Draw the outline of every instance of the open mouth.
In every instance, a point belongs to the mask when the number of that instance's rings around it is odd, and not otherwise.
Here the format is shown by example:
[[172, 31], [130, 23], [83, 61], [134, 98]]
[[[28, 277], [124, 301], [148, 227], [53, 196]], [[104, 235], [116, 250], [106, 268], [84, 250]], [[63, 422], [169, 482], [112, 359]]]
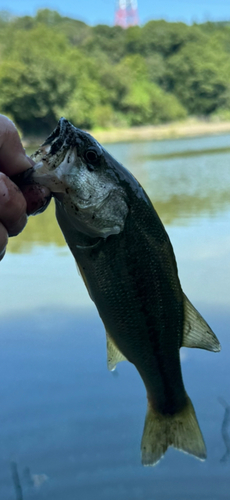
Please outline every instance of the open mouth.
[[49, 151], [50, 156], [51, 155], [55, 155], [60, 149], [64, 147], [68, 148], [73, 142], [73, 138], [75, 134], [75, 128], [69, 121], [64, 118], [60, 118], [56, 128], [54, 130], [48, 137], [41, 147], [43, 148], [44, 147], [50, 145], [51, 147]]
[[54, 168], [55, 162], [52, 166], [52, 161], [59, 152], [61, 156], [76, 142], [76, 129], [69, 121], [61, 117], [55, 129], [35, 153], [32, 157], [36, 163], [34, 167], [32, 167], [26, 171], [12, 177], [11, 179], [19, 188], [25, 196], [27, 203], [27, 211], [28, 215], [42, 213], [47, 207], [53, 194], [59, 199], [62, 198], [63, 194], [66, 190], [62, 182], [54, 177], [49, 172], [47, 177], [51, 176], [48, 183], [43, 171], [41, 177], [35, 175], [37, 166], [41, 160], [46, 160], [44, 164], [50, 165]]

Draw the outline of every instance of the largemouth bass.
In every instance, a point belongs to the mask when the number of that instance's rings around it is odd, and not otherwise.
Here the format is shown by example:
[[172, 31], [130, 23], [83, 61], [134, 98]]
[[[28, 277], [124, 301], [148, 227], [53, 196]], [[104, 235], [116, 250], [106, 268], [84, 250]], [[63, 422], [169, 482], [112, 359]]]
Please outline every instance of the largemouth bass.
[[182, 377], [179, 352], [181, 346], [202, 348], [212, 351], [220, 351], [220, 344], [212, 330], [183, 293], [179, 279], [176, 262], [172, 246], [163, 225], [144, 190], [132, 174], [119, 163], [89, 134], [76, 128], [62, 117], [57, 127], [32, 158], [36, 163], [32, 176], [34, 182], [49, 188], [53, 194], [56, 206], [56, 216], [67, 243], [76, 261], [91, 298], [95, 303], [106, 330], [108, 361], [108, 369], [113, 370], [117, 363], [125, 359], [134, 364], [146, 386], [148, 406], [141, 447], [143, 465], [156, 465], [170, 445], [201, 459], [206, 458], [206, 449], [193, 406], [185, 390]]

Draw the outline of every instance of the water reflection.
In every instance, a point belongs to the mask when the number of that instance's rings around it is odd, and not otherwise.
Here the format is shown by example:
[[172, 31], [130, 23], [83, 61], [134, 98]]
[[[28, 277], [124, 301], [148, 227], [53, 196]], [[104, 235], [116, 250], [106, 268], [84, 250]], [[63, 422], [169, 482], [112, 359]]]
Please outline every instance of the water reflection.
[[220, 462], [225, 463], [229, 461], [230, 459], [230, 406], [223, 398], [219, 398], [219, 401], [221, 405], [225, 408], [224, 416], [221, 429], [221, 432], [226, 449], [226, 451], [222, 457], [220, 461]]
[[[140, 161], [140, 156], [148, 158], [149, 154], [168, 154], [190, 150], [200, 151], [215, 147], [225, 148], [229, 141], [229, 136], [148, 143], [111, 145], [107, 146], [112, 154], [130, 168], [151, 196], [155, 206], [166, 225], [176, 253], [180, 277], [185, 291], [193, 303], [229, 304], [230, 300], [230, 281], [225, 278], [230, 272], [230, 212], [229, 208], [230, 188], [230, 154], [209, 155], [187, 158], [185, 164], [181, 158], [158, 162]], [[35, 217], [31, 217], [26, 228], [19, 237], [10, 239], [8, 252], [1, 265], [1, 271], [5, 284], [5, 294], [0, 304], [0, 315], [7, 311], [59, 305], [73, 307], [94, 307], [77, 272], [74, 263], [55, 218], [53, 202], [44, 213]]]
[[[11, 239], [8, 253], [1, 263], [0, 270], [3, 285], [0, 303], [0, 497], [6, 500], [16, 500], [12, 480], [16, 485], [18, 475], [24, 500], [35, 498], [62, 500], [101, 498], [99, 500], [151, 500], [189, 500], [224, 499], [229, 497], [230, 480], [228, 470], [220, 462], [224, 439], [226, 450], [222, 458], [229, 458], [229, 405], [225, 402], [223, 420], [223, 406], [218, 401], [219, 393], [228, 394], [229, 385], [230, 325], [229, 305], [230, 301], [230, 214], [229, 203], [230, 173], [228, 148], [229, 136], [133, 144], [110, 145], [106, 148], [128, 167], [142, 183], [167, 226], [176, 254], [183, 289], [216, 333], [222, 345], [222, 352], [215, 356], [200, 350], [183, 348], [182, 367], [185, 386], [194, 404], [207, 446], [208, 458], [204, 464], [171, 448], [157, 468], [144, 469], [141, 465], [139, 448], [146, 408], [146, 399], [143, 385], [135, 369], [128, 363], [121, 363], [118, 376], [111, 375], [106, 369], [106, 346], [104, 328], [87, 293], [55, 220], [53, 206], [40, 216], [32, 218], [20, 237]], [[155, 161], [148, 159], [153, 155], [172, 155]], [[222, 152], [208, 154], [210, 149], [222, 148]], [[184, 154], [187, 150], [196, 152], [191, 157]]]
[[77, 270], [75, 262], [67, 247], [61, 248], [54, 246], [53, 244], [46, 247], [41, 245], [33, 247], [31, 251], [23, 252], [23, 247], [20, 249], [20, 253], [11, 253], [7, 252], [1, 267], [1, 278], [4, 285], [4, 294], [2, 293], [0, 304], [0, 317], [6, 315], [15, 313], [20, 314], [26, 311], [36, 311], [38, 308], [43, 309], [49, 307], [57, 307], [61, 310], [64, 308], [83, 308], [94, 309], [93, 303], [89, 297], [84, 284]]
[[17, 465], [14, 461], [13, 463], [12, 461], [11, 466], [12, 479], [15, 490], [16, 496], [16, 500], [23, 500], [23, 496], [21, 484], [18, 472]]
[[23, 492], [27, 493], [29, 491], [34, 496], [33, 492], [36, 495], [43, 485], [43, 484], [47, 482], [49, 478], [44, 474], [31, 474], [30, 467], [25, 467], [21, 474], [19, 475], [17, 462], [11, 462], [10, 466], [13, 485], [15, 490], [16, 500], [23, 500], [28, 497], [24, 496]]
[[127, 145], [123, 144], [119, 149], [114, 144], [109, 147], [110, 152], [128, 167], [140, 181], [147, 192], [164, 223], [171, 225], [188, 225], [192, 222], [194, 217], [214, 216], [229, 209], [230, 175], [230, 154], [229, 149], [230, 139], [228, 135], [214, 137], [164, 141], [160, 142], [146, 143]]
[[46, 211], [42, 214], [38, 216], [31, 216], [25, 229], [17, 238], [11, 238], [9, 242], [9, 246], [8, 251], [16, 253], [23, 252], [27, 253], [31, 251], [32, 247], [38, 243], [42, 245], [53, 244], [57, 246], [65, 246], [65, 241], [63, 236], [57, 224], [55, 216], [55, 209], [53, 199]]
[[160, 499], [169, 500], [173, 498], [199, 500], [228, 498], [229, 480], [228, 468], [221, 467], [220, 460], [223, 444], [219, 431], [223, 415], [221, 406], [216, 399], [219, 390], [228, 391], [228, 373], [229, 339], [224, 330], [224, 322], [230, 321], [229, 314], [225, 316], [213, 308], [205, 311], [205, 316], [219, 333], [223, 344], [223, 355], [211, 356], [209, 352], [193, 349], [186, 349], [187, 355], [181, 363], [186, 387], [194, 403], [207, 446], [208, 456], [207, 462], [203, 463], [170, 448], [164, 458], [156, 468], [143, 468], [140, 463], [140, 441], [146, 408], [146, 399], [144, 387], [138, 373], [130, 363], [122, 363], [119, 368], [120, 377], [113, 377], [108, 371], [106, 365], [106, 344], [104, 330], [96, 313], [88, 314], [65, 310], [60, 311], [56, 309], [8, 317], [1, 322], [0, 350], [0, 400], [4, 401], [0, 413], [0, 475], [1, 495], [4, 500], [16, 500], [12, 494], [12, 477], [9, 473], [10, 461], [16, 464], [24, 500], [34, 498], [49, 500], [53, 498], [57, 500], [80, 498], [84, 500], [95, 498], [95, 490], [100, 500], [116, 500], [118, 496], [122, 500]]
[[[174, 226], [181, 224], [188, 226], [195, 218], [208, 216], [215, 217], [220, 213], [229, 210], [230, 206], [230, 157], [229, 136], [219, 136], [211, 138], [192, 139], [151, 143], [108, 145], [107, 148], [111, 154], [125, 165], [138, 179], [150, 197], [157, 211], [165, 224]], [[64, 239], [56, 223], [53, 203], [44, 214], [31, 218], [26, 229], [21, 236], [11, 239], [9, 247], [10, 252], [28, 251], [36, 243], [40, 242], [41, 244], [54, 243], [59, 246], [65, 246]]]
[[221, 147], [217, 148], [203, 149], [192, 150], [176, 151], [165, 153], [164, 152], [160, 154], [154, 153], [151, 155], [145, 155], [139, 159], [143, 160], [162, 160], [176, 158], [181, 158], [201, 156], [205, 156], [209, 155], [225, 153], [230, 153], [230, 147]]

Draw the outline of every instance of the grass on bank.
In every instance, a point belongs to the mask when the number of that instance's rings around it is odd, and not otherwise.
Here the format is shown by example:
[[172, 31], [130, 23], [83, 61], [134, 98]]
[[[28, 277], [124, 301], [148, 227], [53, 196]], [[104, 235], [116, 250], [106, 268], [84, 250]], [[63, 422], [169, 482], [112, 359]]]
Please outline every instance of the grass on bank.
[[[218, 121], [193, 118], [189, 118], [185, 120], [177, 122], [172, 122], [155, 126], [151, 125], [142, 126], [127, 128], [116, 128], [104, 130], [98, 129], [88, 131], [101, 143], [131, 142], [140, 141], [146, 141], [170, 139], [192, 137], [208, 135], [224, 134], [230, 132], [230, 120], [222, 121]], [[22, 139], [24, 147], [32, 150], [44, 141], [46, 137], [23, 137]]]

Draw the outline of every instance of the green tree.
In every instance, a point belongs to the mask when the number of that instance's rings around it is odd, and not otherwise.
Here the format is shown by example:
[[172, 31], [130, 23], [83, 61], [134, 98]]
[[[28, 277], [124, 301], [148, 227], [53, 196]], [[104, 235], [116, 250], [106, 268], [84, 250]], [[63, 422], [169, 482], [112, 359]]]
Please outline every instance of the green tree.
[[43, 8], [34, 16], [13, 17], [5, 12], [0, 13], [0, 104], [1, 112], [9, 113], [25, 133], [46, 133], [55, 125], [58, 118], [63, 114], [78, 126], [86, 128], [120, 126], [156, 123], [183, 118], [187, 113], [207, 115], [214, 113], [222, 117], [230, 114], [230, 23], [206, 23], [199, 25], [188, 26], [183, 23], [169, 23], [165, 21], [150, 21], [144, 27], [135, 26], [124, 30], [118, 26], [112, 27], [101, 25], [91, 27], [80, 21], [62, 16], [58, 12]]
[[141, 29], [141, 36], [143, 55], [150, 56], [153, 52], [157, 52], [166, 57], [177, 52], [190, 41], [199, 39], [204, 37], [201, 31], [195, 27], [190, 27], [183, 23], [169, 23], [163, 20], [158, 21], [150, 21]]
[[209, 42], [204, 45], [191, 43], [182, 48], [180, 52], [168, 59], [168, 88], [171, 92], [175, 93], [189, 112], [193, 114], [204, 115], [214, 112], [219, 106], [223, 105], [225, 93], [229, 87], [230, 77], [230, 64], [228, 55], [221, 50], [221, 45], [216, 45]]
[[120, 110], [127, 115], [128, 119], [130, 125], [152, 124], [184, 118], [186, 116], [186, 112], [175, 96], [166, 93], [157, 85], [149, 81], [148, 76], [148, 68], [145, 59], [139, 55], [133, 55], [123, 59], [118, 67], [119, 72], [123, 77], [125, 91], [120, 99]]
[[87, 40], [82, 46], [87, 53], [95, 56], [96, 55], [101, 52], [107, 55], [111, 62], [118, 62], [125, 54], [125, 31], [121, 27], [117, 26], [110, 27], [106, 25], [98, 25], [92, 28], [90, 37]]
[[152, 82], [156, 83], [164, 88], [166, 84], [165, 82], [167, 73], [167, 61], [161, 54], [157, 52], [153, 52], [150, 56], [146, 58], [146, 62], [148, 75], [148, 79]]
[[132, 85], [122, 102], [123, 110], [128, 114], [130, 125], [157, 124], [163, 122], [182, 119], [186, 117], [186, 112], [184, 107], [180, 103], [175, 96], [169, 94], [163, 91], [160, 87], [153, 83], [147, 82], [139, 82], [138, 84]]
[[142, 28], [138, 26], [132, 26], [125, 30], [125, 52], [128, 54], [141, 54], [142, 52], [143, 47], [142, 40]]
[[59, 110], [67, 101], [75, 86], [75, 77], [68, 56], [68, 46], [64, 36], [57, 33], [40, 25], [31, 30], [22, 32], [18, 31], [14, 35], [7, 43], [3, 54], [4, 58], [0, 66], [0, 104], [2, 112], [11, 113], [14, 118], [21, 128], [27, 132], [37, 132], [41, 130], [50, 130], [55, 124], [59, 115]]
[[47, 9], [38, 10], [38, 11], [33, 21], [37, 24], [42, 24], [53, 28], [57, 30], [64, 35], [69, 41], [73, 45], [83, 45], [87, 40], [90, 36], [91, 31], [92, 33], [92, 28], [85, 24], [84, 22], [66, 17], [62, 17], [58, 12]]
[[95, 108], [99, 106], [101, 101], [100, 97], [101, 89], [97, 82], [93, 81], [86, 77], [82, 78], [71, 95], [61, 113], [75, 125], [81, 128], [91, 128], [95, 125], [94, 114]]

